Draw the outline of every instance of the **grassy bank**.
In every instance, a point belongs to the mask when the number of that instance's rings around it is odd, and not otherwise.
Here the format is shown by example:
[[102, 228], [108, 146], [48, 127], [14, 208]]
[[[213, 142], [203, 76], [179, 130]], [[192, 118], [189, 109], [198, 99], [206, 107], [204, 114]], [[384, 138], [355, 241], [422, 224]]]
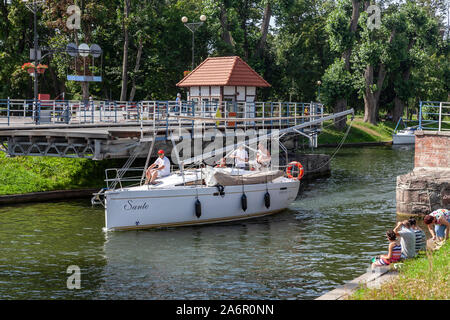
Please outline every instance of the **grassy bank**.
[[110, 166], [110, 162], [106, 161], [94, 161], [87, 159], [78, 159], [47, 157], [6, 157], [5, 153], [0, 152], [0, 195], [19, 194], [34, 192], [88, 188], [101, 188], [104, 184], [104, 172], [105, 168]]
[[380, 289], [374, 289], [362, 288], [356, 291], [350, 299], [357, 300], [450, 300], [450, 243], [448, 240], [439, 250], [433, 252], [423, 253], [414, 259], [406, 260], [399, 272], [399, 276], [396, 280], [381, 285]]
[[[353, 122], [350, 130], [345, 140], [345, 143], [379, 142], [387, 142], [392, 141], [392, 136], [396, 124], [390, 121], [384, 121], [377, 124], [379, 125], [374, 125], [364, 122], [362, 116], [356, 116]], [[323, 129], [318, 139], [318, 145], [335, 144], [340, 143], [344, 136], [347, 130], [339, 131], [335, 129], [333, 121], [328, 121], [323, 123]], [[347, 121], [347, 125], [350, 125], [350, 116]]]

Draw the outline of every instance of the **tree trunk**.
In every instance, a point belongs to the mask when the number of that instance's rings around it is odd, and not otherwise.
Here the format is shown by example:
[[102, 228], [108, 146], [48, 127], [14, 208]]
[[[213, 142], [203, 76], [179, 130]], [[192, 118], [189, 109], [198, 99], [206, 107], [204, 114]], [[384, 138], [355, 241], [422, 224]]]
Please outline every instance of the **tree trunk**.
[[[352, 0], [352, 15], [350, 23], [350, 32], [354, 34], [357, 30], [358, 22], [360, 14], [360, 10], [361, 2], [360, 0]], [[339, 99], [336, 103], [334, 107], [334, 112], [340, 112], [346, 110], [347, 106], [347, 99], [344, 97]], [[343, 52], [342, 56], [345, 65], [345, 69], [350, 73], [350, 59], [352, 51], [351, 47]], [[334, 125], [337, 130], [343, 130], [346, 126], [346, 117], [341, 118], [336, 118], [334, 121]]]
[[[378, 73], [377, 81], [376, 85], [377, 89], [373, 93], [372, 89], [371, 89], [374, 83], [374, 69], [372, 65], [367, 66], [364, 75], [365, 82], [366, 86], [364, 94], [365, 108], [365, 112], [364, 121], [372, 124], [376, 124], [379, 120], [379, 100], [387, 73], [386, 67], [384, 63], [380, 63]], [[395, 36], [395, 29], [391, 33], [388, 43], [391, 44]]]
[[248, 0], [243, 0], [241, 5], [238, 10], [239, 12], [239, 16], [241, 28], [243, 30], [243, 34], [244, 42], [243, 41], [244, 60], [248, 60], [250, 54], [249, 53], [248, 31], [248, 29], [247, 24], [249, 12], [249, 5]]
[[397, 123], [402, 116], [404, 111], [405, 104], [397, 95], [394, 99], [393, 119], [394, 123]]
[[139, 45], [136, 58], [136, 62], [132, 79], [132, 86], [130, 94], [129, 101], [133, 101], [135, 95], [136, 89], [136, 77], [138, 72], [140, 68], [140, 63], [142, 54], [143, 46], [143, 41], [141, 37], [139, 40]]
[[124, 16], [123, 25], [124, 39], [123, 52], [122, 75], [122, 85], [121, 90], [120, 101], [125, 101], [127, 98], [128, 73], [128, 50], [129, 45], [128, 24], [128, 19], [130, 11], [130, 0], [124, 0]]
[[[404, 111], [404, 110], [406, 103], [397, 94], [395, 98], [394, 99], [394, 105], [393, 120], [394, 122], [398, 122], [401, 116], [402, 118]], [[404, 72], [402, 76], [402, 79], [404, 83], [408, 82], [410, 77], [411, 72], [410, 68], [407, 68]]]
[[222, 3], [220, 7], [220, 17], [219, 19], [221, 24], [222, 30], [222, 40], [228, 44], [230, 46], [234, 48], [234, 42], [232, 38], [231, 34], [228, 28], [228, 20], [226, 8], [224, 4]]
[[376, 96], [372, 91], [374, 67], [370, 65], [368, 65], [365, 70], [364, 75], [365, 82], [364, 101], [364, 122], [368, 122], [372, 124], [377, 124], [376, 113]]
[[84, 101], [88, 101], [90, 95], [89, 90], [89, 82], [83, 81], [85, 82], [81, 82], [82, 93], [83, 99]]
[[261, 35], [257, 48], [256, 56], [260, 58], [263, 56], [269, 28], [271, 16], [272, 16], [272, 10], [271, 5], [269, 0], [266, 5], [264, 10], [264, 14], [260, 31]]
[[380, 121], [379, 120], [379, 101], [382, 90], [382, 87], [387, 74], [386, 68], [384, 64], [380, 64], [378, 75], [377, 84], [377, 89], [374, 93], [375, 113], [376, 122]]

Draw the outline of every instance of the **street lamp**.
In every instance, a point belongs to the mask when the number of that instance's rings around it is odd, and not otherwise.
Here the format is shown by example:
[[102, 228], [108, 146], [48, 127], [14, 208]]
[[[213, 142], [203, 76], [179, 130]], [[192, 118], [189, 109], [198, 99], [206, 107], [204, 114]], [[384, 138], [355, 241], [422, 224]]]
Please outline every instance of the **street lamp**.
[[185, 26], [186, 27], [192, 32], [192, 67], [191, 72], [194, 68], [194, 60], [195, 50], [195, 46], [194, 39], [195, 41], [194, 35], [195, 31], [206, 21], [206, 17], [205, 15], [201, 15], [200, 18], [200, 22], [196, 22], [188, 23], [188, 18], [185, 16], [182, 17], [181, 20]]
[[39, 58], [39, 52], [38, 39], [39, 37], [37, 31], [37, 13], [39, 9], [39, 7], [45, 2], [36, 0], [31, 1], [23, 0], [23, 1], [25, 5], [34, 15], [34, 43], [33, 54], [35, 67], [34, 70], [34, 98], [37, 102], [38, 87], [37, 66], [40, 59]]
[[39, 0], [41, 1], [35, 0], [31, 1], [23, 0], [23, 3], [24, 1], [26, 7], [34, 14], [34, 46], [33, 50], [34, 62], [35, 67], [34, 68], [34, 110], [36, 110], [36, 108], [38, 97], [38, 78], [37, 67], [40, 59], [39, 54], [40, 56], [40, 52], [38, 52], [38, 36], [39, 38], [37, 31], [37, 12], [39, 8], [45, 1]]

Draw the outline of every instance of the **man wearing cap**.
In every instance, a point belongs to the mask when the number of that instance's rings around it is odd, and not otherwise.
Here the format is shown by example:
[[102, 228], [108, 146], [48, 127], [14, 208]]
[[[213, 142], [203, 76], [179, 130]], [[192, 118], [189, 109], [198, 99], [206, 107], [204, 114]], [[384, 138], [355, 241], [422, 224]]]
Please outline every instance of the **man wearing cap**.
[[158, 153], [158, 157], [156, 161], [150, 166], [149, 167], [146, 172], [146, 184], [150, 183], [151, 184], [157, 184], [154, 182], [157, 178], [161, 178], [170, 175], [170, 161], [165, 155], [163, 150], [159, 150]]

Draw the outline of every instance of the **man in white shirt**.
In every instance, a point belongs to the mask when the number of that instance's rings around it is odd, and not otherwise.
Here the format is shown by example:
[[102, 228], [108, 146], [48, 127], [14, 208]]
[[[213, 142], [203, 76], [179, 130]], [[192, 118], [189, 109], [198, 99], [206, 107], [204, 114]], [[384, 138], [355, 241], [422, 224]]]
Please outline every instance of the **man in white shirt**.
[[248, 154], [243, 145], [240, 145], [238, 149], [233, 152], [229, 157], [234, 158], [235, 160], [235, 167], [241, 169], [245, 169], [245, 166], [248, 161]]
[[170, 161], [165, 155], [163, 150], [159, 150], [158, 153], [158, 157], [156, 161], [150, 166], [149, 167], [146, 172], [146, 179], [147, 177], [145, 184], [157, 184], [154, 182], [157, 178], [161, 178], [170, 175]]

